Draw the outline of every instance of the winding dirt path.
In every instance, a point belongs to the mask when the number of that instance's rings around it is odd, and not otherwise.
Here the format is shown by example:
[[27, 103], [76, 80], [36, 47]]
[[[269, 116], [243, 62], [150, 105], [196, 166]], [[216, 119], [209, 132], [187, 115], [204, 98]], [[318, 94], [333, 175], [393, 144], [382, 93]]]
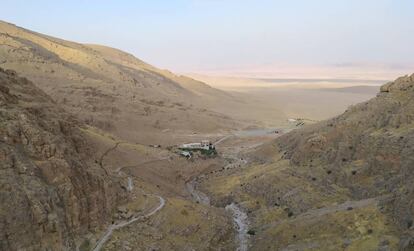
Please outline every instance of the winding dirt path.
[[[134, 217], [127, 221], [123, 221], [115, 224], [110, 225], [104, 234], [97, 242], [95, 246], [92, 250], [95, 251], [100, 251], [105, 243], [108, 241], [113, 233], [113, 231], [127, 226], [139, 220], [150, 217], [162, 209], [165, 205], [165, 199], [158, 195], [150, 194], [143, 192], [144, 195], [151, 196], [155, 197], [159, 199], [159, 204], [153, 209], [149, 212], [143, 215], [139, 215]], [[100, 165], [105, 171], [108, 174], [107, 170], [104, 168], [103, 161], [105, 157], [112, 151], [116, 149], [120, 144], [125, 142], [117, 142], [114, 146], [110, 148], [102, 154], [99, 163]], [[128, 176], [128, 192], [132, 191], [133, 185], [132, 178]], [[122, 171], [122, 167], [115, 171], [117, 175], [120, 176], [127, 175]]]
[[213, 143], [214, 146], [215, 144], [215, 146], [219, 144], [229, 138], [235, 136], [232, 134], [228, 134], [230, 135], [225, 136]]
[[94, 251], [100, 251], [104, 244], [108, 241], [112, 234], [114, 230], [116, 230], [127, 226], [141, 219], [143, 219], [149, 217], [153, 215], [163, 208], [165, 205], [165, 199], [158, 195], [145, 194], [147, 195], [154, 196], [158, 198], [159, 200], [159, 205], [153, 209], [148, 213], [147, 214], [134, 217], [132, 219], [115, 224], [110, 225], [105, 233], [97, 243], [93, 250]]

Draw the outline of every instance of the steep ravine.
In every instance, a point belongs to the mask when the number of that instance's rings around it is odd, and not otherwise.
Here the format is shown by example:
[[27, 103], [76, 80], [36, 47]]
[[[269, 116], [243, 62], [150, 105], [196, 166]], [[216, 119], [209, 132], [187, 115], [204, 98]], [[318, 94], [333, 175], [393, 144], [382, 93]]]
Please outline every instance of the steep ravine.
[[[249, 222], [247, 214], [236, 204], [238, 203], [232, 202], [223, 208], [230, 213], [232, 217], [233, 222], [235, 231], [237, 232], [235, 240], [237, 244], [237, 251], [247, 251], [249, 246], [248, 229]], [[186, 183], [186, 188], [188, 192], [191, 196], [194, 201], [201, 204], [208, 206], [215, 206], [210, 204], [210, 198], [203, 192], [197, 189], [199, 177], [196, 177]], [[234, 165], [234, 163], [240, 163], [240, 165], [245, 165], [248, 161], [242, 160], [236, 156], [232, 156], [232, 161], [224, 167], [224, 171], [238, 165]], [[215, 145], [234, 135], [232, 133], [231, 135], [224, 137], [216, 142]]]
[[[244, 208], [231, 196], [224, 199], [225, 203], [219, 206], [226, 210], [232, 218], [236, 234], [235, 237], [235, 241], [237, 244], [237, 251], [245, 251], [249, 250], [251, 243], [249, 232], [250, 227], [250, 221]], [[221, 176], [222, 175], [228, 175], [227, 172], [237, 171], [241, 171], [251, 163], [247, 159], [240, 156], [242, 150], [244, 154], [253, 150], [264, 143], [261, 139], [260, 142], [254, 142], [240, 148], [236, 147], [230, 151], [225, 151], [221, 157], [226, 158], [228, 162], [222, 169], [214, 171], [215, 175]], [[186, 183], [186, 189], [194, 201], [209, 206], [218, 206], [214, 203], [214, 198], [210, 199], [208, 195], [197, 188], [200, 182], [208, 182], [209, 176], [204, 174], [192, 179]], [[223, 142], [231, 137], [246, 138], [259, 138], [265, 136], [272, 135], [276, 129], [256, 129], [254, 130], [245, 130], [237, 131], [223, 137], [215, 142], [215, 146]], [[277, 135], [278, 136], [282, 135], [287, 132], [291, 131], [291, 128], [277, 131], [284, 132]]]
[[[237, 246], [237, 251], [248, 251], [248, 236], [247, 232], [249, 223], [247, 214], [236, 204], [233, 202], [225, 207], [225, 211], [229, 211], [232, 216], [234, 225], [234, 229], [235, 229], [237, 233], [236, 238]], [[213, 206], [210, 203], [210, 198], [204, 193], [196, 189], [197, 183], [196, 179], [194, 179], [186, 183], [186, 188], [192, 197], [195, 202], [208, 206]]]

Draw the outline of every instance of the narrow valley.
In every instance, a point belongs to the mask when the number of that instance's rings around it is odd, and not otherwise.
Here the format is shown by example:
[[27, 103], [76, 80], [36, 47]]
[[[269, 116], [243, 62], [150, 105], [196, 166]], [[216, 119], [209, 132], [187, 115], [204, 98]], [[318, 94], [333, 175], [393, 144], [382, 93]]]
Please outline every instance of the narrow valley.
[[[0, 19], [0, 251], [338, 251], [414, 251], [414, 77], [410, 53], [412, 6], [402, 1], [343, 3], [301, 0], [292, 2], [266, 1], [135, 1], [115, 2], [75, 1], [67, 2], [49, 1], [35, 2], [15, 0], [2, 2], [3, 15], [30, 28], [25, 28]], [[39, 29], [84, 43], [71, 41], [29, 29]], [[138, 58], [130, 52], [157, 64], [170, 70], [159, 68]], [[96, 41], [129, 51], [92, 43]]]

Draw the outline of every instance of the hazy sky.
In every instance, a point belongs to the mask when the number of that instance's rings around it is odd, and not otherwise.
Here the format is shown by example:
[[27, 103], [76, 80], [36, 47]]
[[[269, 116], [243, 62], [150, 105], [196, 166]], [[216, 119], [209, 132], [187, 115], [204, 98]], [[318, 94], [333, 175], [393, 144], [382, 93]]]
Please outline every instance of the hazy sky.
[[414, 64], [414, 0], [163, 0], [130, 1], [88, 0], [57, 1], [53, 0], [1, 0], [0, 19], [43, 33], [80, 42], [104, 44], [125, 50], [154, 65], [178, 71], [217, 70], [241, 67], [245, 68], [277, 64], [300, 65], [327, 65], [346, 66], [358, 64], [384, 64], [391, 69]]

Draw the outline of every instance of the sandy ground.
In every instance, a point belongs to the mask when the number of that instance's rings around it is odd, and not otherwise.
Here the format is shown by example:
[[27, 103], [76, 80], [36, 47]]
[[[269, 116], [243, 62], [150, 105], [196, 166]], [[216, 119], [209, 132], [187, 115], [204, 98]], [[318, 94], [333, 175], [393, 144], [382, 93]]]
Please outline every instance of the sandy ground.
[[329, 79], [260, 79], [208, 76], [196, 74], [191, 74], [193, 78], [203, 81], [216, 88], [235, 93], [234, 95], [244, 95], [252, 99], [260, 100], [272, 107], [276, 107], [287, 116], [291, 118], [304, 118], [314, 120], [323, 120], [334, 116], [340, 114], [346, 110], [348, 106], [368, 100], [374, 97], [378, 91], [380, 85], [385, 82], [382, 80], [363, 80]]

